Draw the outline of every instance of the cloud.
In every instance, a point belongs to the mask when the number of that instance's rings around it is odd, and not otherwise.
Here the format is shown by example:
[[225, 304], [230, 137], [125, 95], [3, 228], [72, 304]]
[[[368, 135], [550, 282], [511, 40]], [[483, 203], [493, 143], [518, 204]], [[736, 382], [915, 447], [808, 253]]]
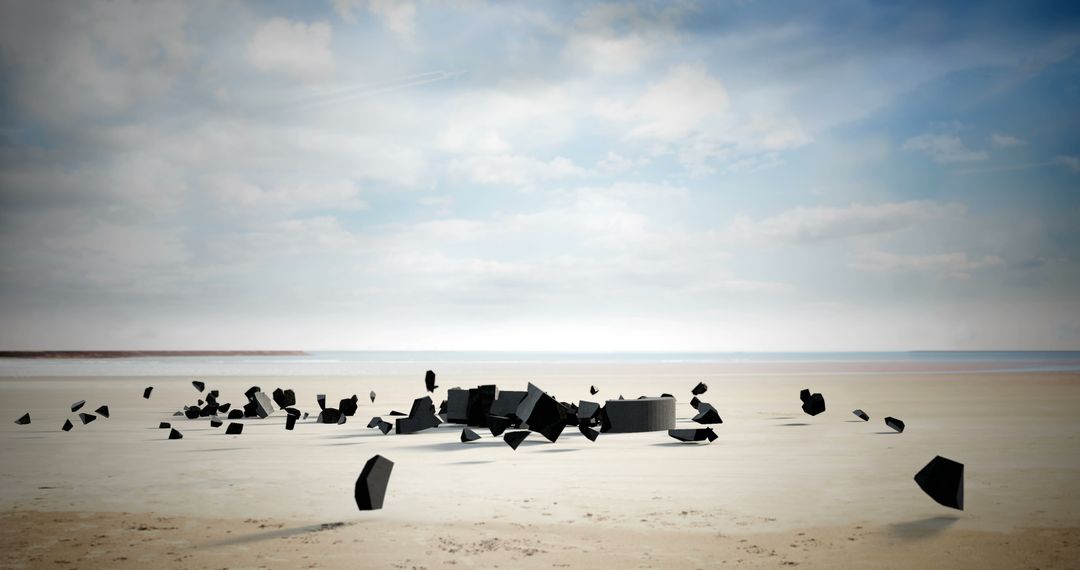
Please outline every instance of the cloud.
[[950, 278], [967, 279], [972, 271], [1004, 265], [1004, 261], [998, 256], [987, 255], [979, 259], [970, 258], [966, 252], [954, 252], [926, 255], [904, 255], [881, 251], [861, 251], [852, 262], [851, 267], [861, 270], [879, 272], [922, 272], [938, 274]]
[[394, 33], [406, 39], [412, 40], [415, 36], [416, 3], [408, 0], [333, 0], [332, 4], [335, 11], [345, 22], [356, 23], [356, 10], [362, 6], [381, 20], [384, 26]]
[[334, 70], [335, 62], [331, 47], [332, 33], [329, 23], [324, 20], [307, 24], [278, 17], [265, 22], [255, 33], [248, 45], [248, 55], [251, 62], [261, 71], [280, 72], [299, 77], [316, 77], [326, 75]]
[[1056, 162], [1065, 166], [1070, 169], [1074, 173], [1080, 173], [1080, 157], [1061, 155], [1054, 158]]
[[845, 207], [799, 207], [759, 220], [753, 220], [744, 216], [737, 217], [727, 228], [726, 233], [731, 239], [754, 241], [758, 240], [791, 243], [810, 243], [868, 235], [892, 233], [915, 227], [928, 221], [963, 214], [964, 208], [956, 204], [946, 204], [930, 201], [910, 201], [869, 205], [855, 204]]
[[921, 152], [939, 164], [948, 164], [986, 160], [989, 155], [984, 151], [975, 151], [968, 148], [957, 135], [949, 134], [924, 134], [908, 139], [903, 145], [901, 150]]
[[1026, 141], [1010, 135], [995, 132], [991, 136], [991, 141], [994, 146], [1001, 148], [1007, 148], [1027, 145]]
[[526, 186], [541, 182], [586, 176], [588, 171], [564, 157], [556, 157], [546, 161], [527, 156], [503, 154], [499, 155], [479, 155], [453, 160], [450, 165], [450, 171], [462, 174], [472, 181], [484, 184], [498, 184], [518, 186]]

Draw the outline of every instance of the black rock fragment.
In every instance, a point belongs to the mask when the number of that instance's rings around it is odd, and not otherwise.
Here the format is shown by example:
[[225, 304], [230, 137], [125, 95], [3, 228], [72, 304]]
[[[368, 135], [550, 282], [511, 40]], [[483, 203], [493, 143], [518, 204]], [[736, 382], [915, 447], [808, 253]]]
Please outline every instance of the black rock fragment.
[[227, 419], [233, 420], [236, 419], [241, 419], [245, 417], [245, 415], [243, 411], [239, 409], [234, 409], [228, 412]]
[[192, 381], [192, 384], [198, 392], [202, 393], [205, 389], [205, 383], [200, 381], [194, 380], [196, 381]]
[[964, 483], [963, 479], [964, 469], [964, 464], [940, 456], [936, 456], [914, 476], [914, 480], [923, 491], [941, 505], [960, 510], [964, 510]]
[[79, 400], [71, 405], [71, 412], [75, 412], [82, 408], [86, 403], [86, 401], [84, 400]]
[[442, 422], [435, 414], [435, 408], [430, 396], [425, 396], [414, 400], [408, 416], [404, 418], [400, 418], [395, 421], [395, 433], [400, 434], [408, 434], [439, 426]]
[[587, 426], [584, 424], [579, 424], [579, 431], [587, 438], [591, 441], [595, 442], [600, 433], [600, 432]]
[[253, 397], [254, 398], [255, 410], [257, 416], [264, 419], [275, 411], [271, 398], [261, 391], [255, 393]]
[[471, 429], [467, 427], [462, 429], [462, 432], [460, 438], [462, 443], [465, 443], [475, 441], [481, 439], [481, 436]]
[[353, 398], [347, 398], [340, 400], [338, 409], [341, 411], [344, 416], [352, 417], [357, 412], [358, 408], [356, 396], [351, 397]]
[[215, 417], [211, 418], [210, 423], [211, 427], [215, 428], [219, 427], [223, 425], [223, 421], [219, 418], [215, 416]]
[[380, 455], [376, 455], [367, 461], [355, 484], [354, 496], [358, 509], [362, 511], [381, 509], [383, 505], [389, 479], [394, 465], [391, 461]]
[[425, 387], [428, 392], [432, 392], [439, 387], [435, 384], [436, 378], [434, 371], [428, 370], [425, 374]]
[[697, 396], [703, 394], [707, 391], [708, 387], [705, 383], [699, 382], [691, 391], [692, 395]]
[[702, 424], [719, 424], [723, 422], [717, 410], [710, 404], [704, 402], [700, 402], [697, 409], [698, 413], [691, 419], [695, 422]]
[[339, 410], [332, 408], [325, 408], [320, 413], [316, 421], [317, 423], [328, 424], [335, 424], [339, 423], [340, 418], [343, 417]]
[[855, 409], [852, 413], [864, 421], [869, 421], [870, 417], [864, 411], [860, 409]]
[[897, 418], [890, 417], [886, 417], [884, 421], [886, 425], [897, 432], [902, 433], [905, 428], [905, 423]]
[[374, 391], [370, 391], [369, 395], [371, 403], [374, 403], [376, 397], [376, 393]]
[[698, 397], [694, 396], [690, 401], [690, 404], [693, 409], [697, 410], [699, 405], [701, 401]]
[[179, 431], [174, 428], [170, 430], [170, 433], [168, 439], [173, 440], [182, 439], [183, 435]]
[[161, 429], [167, 429], [171, 428], [171, 424], [168, 422], [160, 422], [158, 428]]
[[317, 402], [320, 409], [325, 409], [326, 395], [324, 394], [318, 394], [317, 397]]
[[189, 419], [195, 419], [199, 417], [202, 409], [197, 406], [189, 406], [184, 411], [184, 415]]
[[378, 416], [375, 416], [370, 420], [366, 427], [371, 428], [377, 427], [378, 425], [382, 420], [382, 418]]
[[244, 428], [244, 424], [240, 423], [232, 422], [227, 426], [226, 431], [226, 435], [240, 435]]
[[567, 411], [559, 402], [533, 384], [529, 383], [526, 397], [522, 400], [517, 409], [516, 414], [523, 421], [522, 426], [541, 434], [551, 442], [555, 442], [565, 427]]
[[296, 404], [296, 399], [294, 391], [290, 389], [285, 390], [278, 388], [272, 392], [272, 398], [279, 408], [287, 408]]
[[589, 426], [595, 426], [600, 424], [600, 417], [601, 407], [598, 403], [589, 401], [579, 401], [577, 411], [578, 425]]
[[826, 409], [824, 398], [821, 393], [812, 393], [812, 395], [808, 389], [803, 389], [800, 393], [800, 398], [802, 401], [802, 410], [807, 414], [811, 416], [815, 416], [825, 411]]
[[395, 426], [389, 422], [384, 421], [380, 421], [377, 426], [380, 431], [385, 435], [389, 433]]
[[516, 450], [519, 445], [528, 437], [531, 432], [522, 430], [523, 431], [514, 431], [505, 433], [503, 437], [504, 442], [508, 444], [512, 449]]
[[493, 436], [500, 436], [505, 430], [511, 426], [512, 422], [510, 418], [503, 416], [498, 416], [488, 415], [487, 424]]
[[668, 430], [668, 435], [673, 438], [683, 442], [714, 441], [718, 437], [715, 433], [712, 428], [707, 427], [696, 429], [676, 429]]
[[596, 395], [599, 391], [594, 384], [593, 386], [590, 386], [590, 395]]
[[297, 420], [298, 416], [290, 414], [286, 418], [286, 430], [293, 430]]
[[25, 413], [24, 415], [20, 417], [14, 422], [18, 425], [27, 425], [31, 424], [31, 419], [29, 413]]
[[149, 386], [144, 389], [143, 396], [144, 399], [149, 399], [154, 388], [153, 386]]
[[108, 405], [103, 405], [98, 408], [94, 410], [96, 414], [100, 415], [106, 418], [110, 418], [110, 413]]
[[66, 432], [70, 431], [74, 426], [70, 420], [71, 419], [66, 419], [61, 429]]
[[81, 421], [83, 425], [89, 424], [96, 419], [96, 415], [85, 413], [80, 413], [79, 416]]

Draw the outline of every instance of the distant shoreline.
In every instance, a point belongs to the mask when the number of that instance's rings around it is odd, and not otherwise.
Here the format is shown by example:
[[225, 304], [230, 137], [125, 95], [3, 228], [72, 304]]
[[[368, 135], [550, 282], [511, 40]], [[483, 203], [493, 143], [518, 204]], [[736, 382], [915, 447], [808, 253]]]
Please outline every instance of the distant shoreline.
[[307, 352], [300, 350], [192, 350], [186, 351], [166, 350], [126, 351], [106, 351], [0, 351], [0, 358], [31, 359], [98, 359], [121, 358], [162, 357], [264, 356], [307, 356]]

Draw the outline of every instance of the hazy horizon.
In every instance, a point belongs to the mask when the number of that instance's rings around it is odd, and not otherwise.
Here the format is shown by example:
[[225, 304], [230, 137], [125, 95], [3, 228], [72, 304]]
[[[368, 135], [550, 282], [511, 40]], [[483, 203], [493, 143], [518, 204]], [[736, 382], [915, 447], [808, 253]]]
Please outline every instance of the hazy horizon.
[[335, 0], [309, 3], [99, 2], [0, 2], [0, 336], [2, 350], [186, 350], [300, 349], [651, 352], [861, 352], [924, 350], [1078, 350], [1080, 341], [1080, 7], [1056, 2], [771, 3], [653, 2], [536, 4], [530, 2]]

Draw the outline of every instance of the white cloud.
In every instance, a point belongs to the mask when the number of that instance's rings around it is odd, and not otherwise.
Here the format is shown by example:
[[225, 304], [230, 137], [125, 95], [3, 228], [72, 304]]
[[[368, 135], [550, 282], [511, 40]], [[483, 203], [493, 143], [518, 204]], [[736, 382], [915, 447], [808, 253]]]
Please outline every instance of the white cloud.
[[453, 160], [450, 165], [450, 170], [464, 175], [472, 181], [485, 184], [502, 184], [518, 186], [526, 186], [540, 182], [587, 176], [589, 171], [564, 157], [556, 157], [546, 161], [527, 156], [502, 154], [500, 155], [478, 155]]
[[926, 255], [905, 255], [873, 250], [859, 252], [850, 265], [859, 270], [882, 272], [901, 272], [908, 271], [933, 273], [952, 278], [964, 279], [969, 277], [971, 272], [976, 270], [1004, 265], [1004, 261], [998, 256], [987, 255], [979, 259], [970, 258], [966, 252], [954, 252]]
[[985, 160], [989, 157], [985, 151], [976, 151], [968, 148], [958, 136], [953, 134], [924, 134], [908, 139], [903, 145], [901, 150], [921, 152], [939, 164], [947, 164]]
[[251, 62], [261, 71], [278, 71], [300, 77], [313, 77], [322, 76], [334, 70], [335, 62], [331, 47], [332, 33], [329, 23], [324, 20], [307, 24], [278, 17], [265, 22], [256, 32], [248, 44], [248, 55]]
[[383, 25], [396, 34], [407, 39], [413, 39], [415, 35], [416, 6], [414, 2], [407, 0], [333, 0], [332, 4], [336, 13], [345, 21], [351, 23], [355, 23], [357, 9], [364, 7], [382, 21]]
[[1055, 157], [1055, 161], [1069, 168], [1073, 173], [1080, 173], [1080, 157], [1063, 155]]
[[1027, 145], [1026, 141], [1010, 135], [995, 132], [991, 136], [991, 141], [996, 147], [1005, 148]]
[[727, 234], [731, 239], [775, 241], [794, 243], [806, 243], [868, 235], [892, 233], [910, 228], [931, 220], [963, 214], [962, 206], [955, 204], [943, 204], [931, 201], [912, 201], [871, 205], [854, 204], [846, 207], [799, 207], [759, 220], [753, 220], [744, 216], [737, 217], [727, 228]]

